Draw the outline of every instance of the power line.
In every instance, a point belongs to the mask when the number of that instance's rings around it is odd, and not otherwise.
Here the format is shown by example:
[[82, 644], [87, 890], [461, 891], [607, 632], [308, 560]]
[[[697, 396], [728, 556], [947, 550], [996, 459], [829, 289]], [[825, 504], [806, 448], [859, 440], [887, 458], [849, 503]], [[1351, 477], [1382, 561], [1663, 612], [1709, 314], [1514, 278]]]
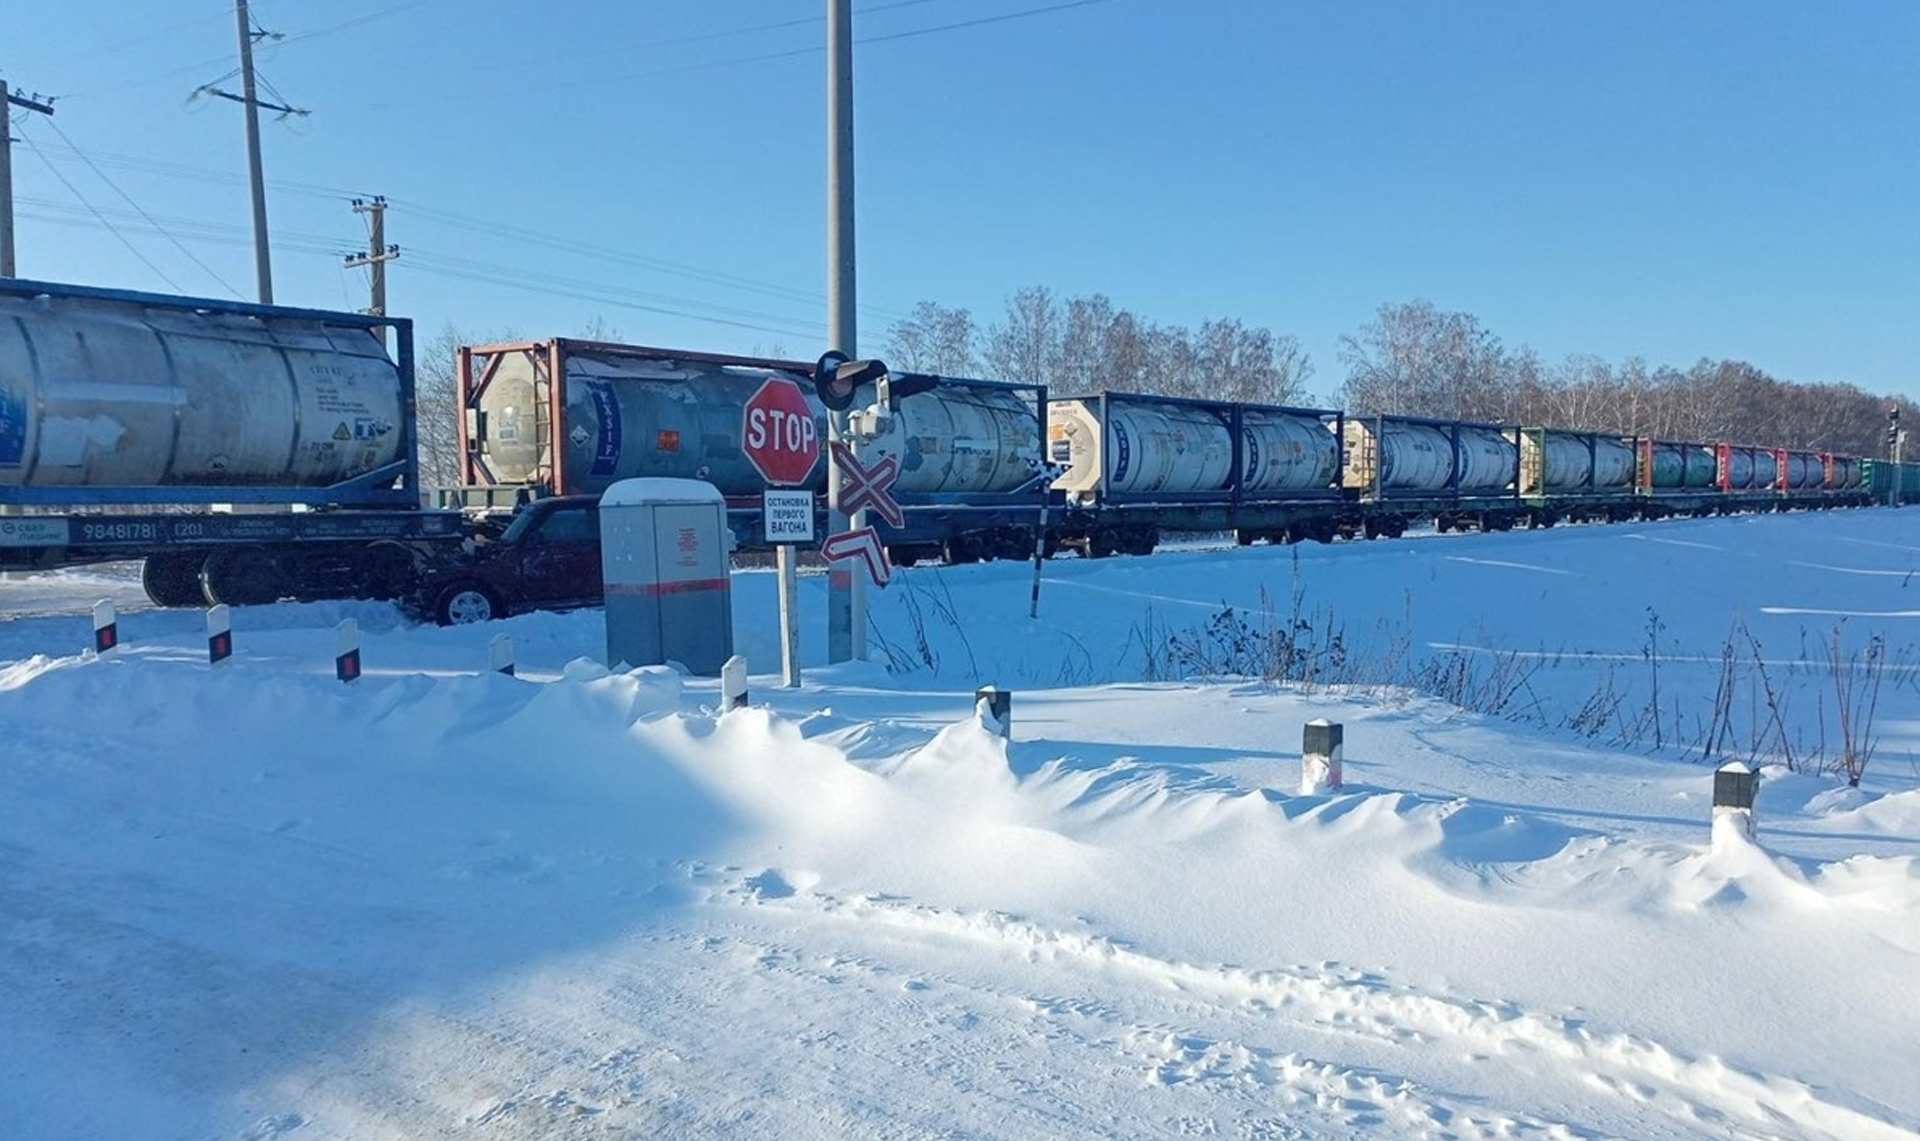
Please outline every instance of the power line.
[[803, 338], [818, 337], [818, 328], [780, 327], [708, 316], [667, 307], [648, 305], [570, 287], [531, 284], [519, 273], [504, 276], [484, 274], [430, 263], [424, 264], [417, 258], [412, 264], [420, 272], [539, 293], [545, 295], [565, 297], [621, 308], [666, 315], [737, 328]]
[[[669, 304], [682, 299], [564, 275], [527, 271], [524, 267], [477, 260], [409, 247], [408, 262], [415, 270], [437, 276], [503, 286], [706, 323], [797, 337], [817, 336], [806, 318], [727, 306]], [[190, 240], [237, 247], [249, 245], [244, 226], [163, 217]], [[343, 242], [324, 235], [276, 231], [276, 243], [285, 250], [336, 257]], [[77, 209], [49, 200], [23, 199], [23, 205], [36, 206], [22, 215], [65, 227], [87, 225]], [[111, 217], [151, 226], [158, 220], [125, 211], [87, 209], [86, 213], [95, 223], [111, 226]]]
[[[816, 15], [745, 27], [633, 43], [570, 55], [570, 59], [592, 58], [730, 39], [769, 32], [825, 23], [824, 15]], [[861, 16], [891, 10], [917, 6], [946, 0], [894, 0], [894, 2], [868, 6], [859, 10]]]
[[172, 23], [134, 37], [101, 47], [88, 49], [88, 54], [96, 58], [147, 43], [177, 31], [207, 23], [217, 18], [225, 18], [231, 14], [224, 9], [217, 11], [210, 11], [200, 16]]
[[30, 136], [22, 135], [22, 139], [48, 167], [54, 175], [94, 216], [108, 230], [136, 257], [177, 293], [184, 292], [178, 284], [148, 258], [117, 228], [101, 214], [40, 150], [39, 146]]
[[89, 167], [104, 182], [157, 231], [198, 267], [210, 276], [237, 299], [242, 296], [238, 290], [185, 246], [170, 232], [156, 221], [130, 196], [93, 163], [50, 117], [47, 124]]
[[[824, 305], [824, 294], [802, 288], [780, 285], [666, 259], [654, 258], [579, 240], [439, 209], [405, 197], [388, 197], [392, 206], [420, 219], [463, 230], [634, 267], [743, 292], [811, 305]], [[236, 174], [169, 161], [109, 152], [95, 152], [95, 160], [112, 168], [141, 171], [165, 177], [217, 185], [243, 185], [244, 179]], [[321, 198], [345, 201], [369, 195], [344, 188], [274, 179], [267, 182], [270, 188]], [[889, 321], [906, 319], [906, 313], [884, 307], [864, 304], [859, 307], [867, 315]]]
[[[677, 75], [719, 68], [729, 68], [825, 53], [824, 44], [803, 47], [749, 56], [687, 64], [614, 76], [587, 78], [565, 83], [547, 84], [542, 93]], [[856, 46], [917, 37], [1034, 17], [1056, 12], [1110, 3], [1115, 0], [1067, 0], [1061, 3], [899, 32], [863, 37], [853, 40]], [[466, 98], [521, 97], [518, 92], [510, 93], [479, 93]]]

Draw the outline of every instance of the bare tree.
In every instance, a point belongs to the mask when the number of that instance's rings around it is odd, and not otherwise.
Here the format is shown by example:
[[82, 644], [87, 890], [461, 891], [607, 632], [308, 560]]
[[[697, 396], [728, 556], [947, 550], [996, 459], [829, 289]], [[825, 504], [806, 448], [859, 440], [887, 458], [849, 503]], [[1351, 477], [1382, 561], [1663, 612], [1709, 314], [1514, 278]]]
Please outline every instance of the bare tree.
[[449, 322], [433, 338], [417, 348], [415, 363], [415, 400], [421, 482], [428, 488], [450, 488], [461, 483], [461, 465], [458, 388], [455, 374], [457, 347], [474, 342]]
[[1442, 312], [1423, 299], [1410, 303], [1381, 305], [1375, 320], [1358, 335], [1341, 338], [1340, 358], [1349, 371], [1340, 396], [1349, 411], [1363, 414], [1392, 413], [1466, 419], [1499, 419], [1508, 405], [1502, 387], [1505, 353], [1499, 341], [1470, 314]]
[[890, 327], [882, 348], [889, 365], [908, 371], [926, 372], [949, 376], [971, 376], [979, 368], [974, 343], [976, 335], [970, 311], [962, 308], [947, 308], [927, 300], [917, 304], [909, 316]]
[[1051, 291], [1041, 285], [1019, 289], [1007, 302], [1005, 323], [990, 327], [982, 356], [989, 372], [996, 378], [1011, 381], [1046, 382], [1053, 376], [1062, 330], [1061, 314]]

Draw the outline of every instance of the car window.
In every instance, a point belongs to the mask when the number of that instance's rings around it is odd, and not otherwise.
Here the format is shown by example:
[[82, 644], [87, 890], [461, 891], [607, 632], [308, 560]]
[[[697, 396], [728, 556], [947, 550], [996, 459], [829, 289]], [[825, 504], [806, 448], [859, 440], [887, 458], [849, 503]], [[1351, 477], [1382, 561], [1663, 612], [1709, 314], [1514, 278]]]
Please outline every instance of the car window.
[[542, 538], [550, 542], [578, 543], [597, 542], [599, 535], [596, 510], [588, 508], [558, 510], [550, 514], [540, 528]]

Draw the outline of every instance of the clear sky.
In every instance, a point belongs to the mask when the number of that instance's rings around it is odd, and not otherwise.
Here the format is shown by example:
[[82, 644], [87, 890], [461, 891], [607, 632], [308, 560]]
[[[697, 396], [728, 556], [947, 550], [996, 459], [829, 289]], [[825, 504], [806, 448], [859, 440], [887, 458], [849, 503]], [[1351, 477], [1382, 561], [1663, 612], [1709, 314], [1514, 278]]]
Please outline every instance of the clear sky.
[[[1021, 285], [1095, 293], [1163, 324], [1230, 316], [1300, 336], [1315, 358], [1319, 392], [1341, 381], [1336, 345], [1385, 303], [1421, 299], [1474, 314], [1511, 346], [1685, 365], [1702, 356], [1741, 358], [1791, 380], [1835, 379], [1920, 397], [1920, 5], [1894, 0], [1549, 3], [1514, 0], [861, 0], [855, 4], [859, 290], [863, 348], [919, 299], [971, 308], [984, 325]], [[391, 201], [389, 307], [433, 332], [449, 321], [474, 334], [567, 335], [597, 317], [632, 342], [812, 356], [825, 339], [824, 0], [327, 0], [258, 0], [256, 22], [286, 37], [257, 52], [261, 74], [304, 118], [263, 122], [277, 301], [329, 308], [366, 304], [365, 272], [340, 266], [367, 238], [349, 197], [382, 193]], [[254, 296], [241, 112], [233, 102], [189, 95], [206, 82], [237, 92], [234, 10], [220, 0], [9, 2], [0, 25], [0, 79], [59, 97], [55, 117], [14, 113], [19, 272], [27, 277], [215, 296]]]

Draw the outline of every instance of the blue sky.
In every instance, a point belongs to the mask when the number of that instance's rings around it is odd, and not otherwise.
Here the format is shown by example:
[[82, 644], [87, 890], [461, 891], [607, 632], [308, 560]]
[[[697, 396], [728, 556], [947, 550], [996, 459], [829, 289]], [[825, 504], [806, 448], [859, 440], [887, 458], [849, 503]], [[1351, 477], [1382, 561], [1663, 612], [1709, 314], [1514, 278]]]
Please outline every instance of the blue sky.
[[[1015, 288], [1039, 283], [1067, 295], [1099, 292], [1159, 323], [1231, 316], [1300, 336], [1314, 357], [1322, 393], [1343, 379], [1336, 347], [1383, 303], [1421, 299], [1474, 314], [1511, 346], [1685, 365], [1702, 356], [1742, 358], [1792, 380], [1837, 379], [1920, 397], [1920, 5], [1897, 2], [1593, 3], [1177, 0], [868, 0], [855, 5], [859, 272], [863, 348], [920, 299], [967, 307], [987, 324]], [[724, 351], [816, 352], [825, 326], [824, 0], [649, 0], [626, 4], [489, 0], [259, 0], [256, 21], [287, 39], [258, 53], [261, 74], [308, 117], [264, 126], [277, 301], [332, 308], [366, 304], [365, 274], [339, 265], [366, 237], [346, 199], [357, 193], [389, 197], [388, 237], [405, 251], [390, 273], [390, 307], [432, 332], [448, 321], [473, 334], [570, 334], [596, 316], [631, 341]], [[19, 270], [26, 277], [250, 299], [253, 282], [240, 108], [190, 93], [234, 69], [234, 12], [222, 1], [11, 3], [0, 31], [0, 79], [59, 97], [54, 119], [15, 113]], [[117, 226], [150, 267], [94, 218], [82, 198]]]

